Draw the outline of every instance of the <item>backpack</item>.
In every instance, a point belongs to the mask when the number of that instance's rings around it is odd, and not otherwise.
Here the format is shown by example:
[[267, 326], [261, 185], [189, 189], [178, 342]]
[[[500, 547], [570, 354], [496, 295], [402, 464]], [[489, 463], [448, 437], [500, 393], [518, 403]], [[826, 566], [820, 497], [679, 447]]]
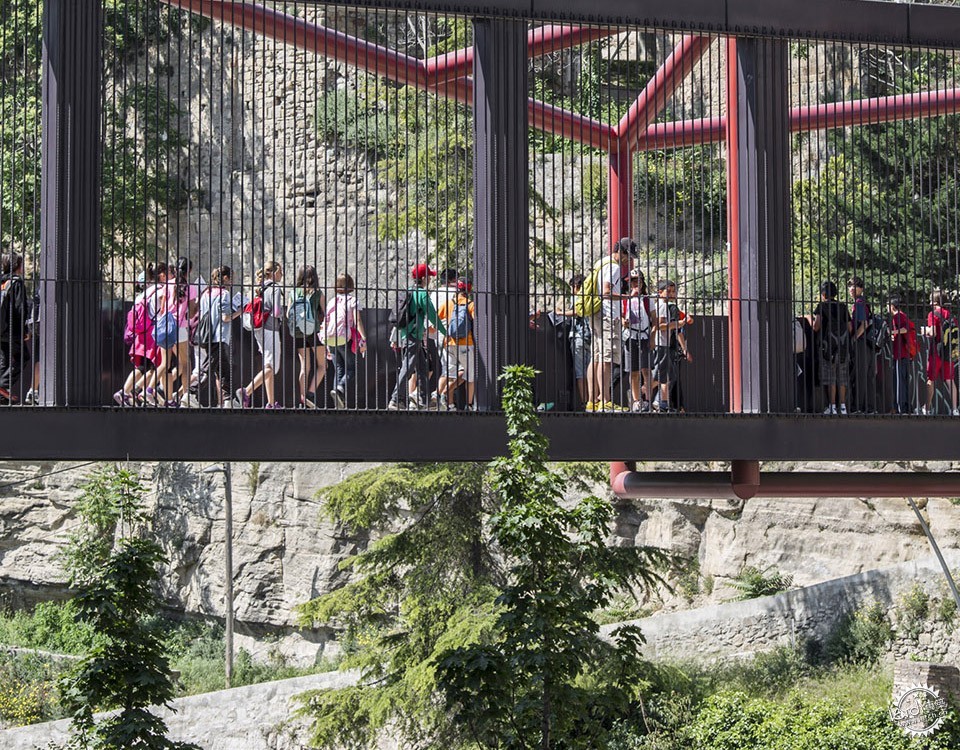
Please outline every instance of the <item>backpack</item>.
[[915, 324], [908, 319], [907, 324], [906, 345], [905, 347], [907, 356], [911, 359], [915, 358], [919, 352], [919, 347]]
[[294, 299], [288, 311], [287, 321], [291, 336], [295, 338], [307, 338], [315, 335], [318, 328], [315, 312], [310, 300], [304, 293]]
[[202, 308], [202, 304], [198, 304], [199, 312], [199, 319], [196, 327], [195, 340], [196, 344], [202, 346], [210, 346], [213, 342], [213, 332], [214, 326], [212, 318], [215, 311], [213, 303], [212, 295], [208, 287], [206, 294], [209, 302], [209, 306], [205, 314]]
[[602, 310], [602, 300], [598, 293], [598, 279], [600, 270], [603, 265], [610, 262], [609, 258], [605, 256], [595, 263], [591, 272], [586, 277], [574, 303], [574, 310], [579, 317], [590, 317]]
[[409, 290], [403, 298], [399, 298], [396, 307], [388, 314], [388, 323], [400, 332], [405, 332], [409, 325], [415, 321], [416, 317], [416, 311], [413, 302], [413, 294]]
[[951, 315], [942, 319], [940, 330], [940, 337], [937, 343], [937, 354], [938, 358], [944, 361], [957, 362], [960, 358], [960, 329], [955, 318]]
[[169, 349], [174, 347], [178, 343], [179, 327], [175, 313], [167, 312], [158, 317], [154, 326], [154, 339], [158, 347], [162, 349]]
[[845, 327], [839, 335], [834, 331], [823, 331], [821, 337], [821, 351], [822, 357], [825, 362], [833, 364], [848, 360], [849, 356], [850, 336]]
[[248, 330], [258, 330], [263, 328], [271, 313], [270, 309], [264, 304], [263, 294], [267, 287], [272, 285], [272, 282], [260, 287], [257, 293], [251, 301], [244, 306], [242, 319], [244, 327]]
[[863, 334], [869, 346], [875, 349], [882, 350], [891, 342], [890, 328], [889, 324], [885, 317], [880, 315], [874, 315], [870, 317], [867, 328]]
[[10, 308], [11, 304], [11, 288], [15, 279], [12, 278], [5, 281], [0, 288], [0, 338], [6, 338], [9, 333], [11, 312]]
[[469, 312], [469, 308], [468, 304], [454, 304], [447, 326], [447, 336], [458, 340], [465, 339], [469, 336], [473, 329], [473, 322]]

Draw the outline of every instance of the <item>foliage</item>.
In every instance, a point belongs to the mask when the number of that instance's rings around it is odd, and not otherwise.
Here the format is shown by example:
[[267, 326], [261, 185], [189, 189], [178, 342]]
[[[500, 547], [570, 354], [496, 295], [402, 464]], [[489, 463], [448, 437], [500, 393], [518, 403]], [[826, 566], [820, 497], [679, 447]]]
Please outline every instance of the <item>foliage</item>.
[[499, 610], [496, 626], [472, 642], [448, 650], [438, 658], [439, 683], [449, 709], [480, 746], [502, 748], [594, 748], [604, 741], [615, 717], [628, 716], [639, 709], [639, 699], [652, 672], [639, 653], [643, 638], [636, 627], [626, 626], [613, 630], [611, 643], [600, 638], [595, 612], [608, 605], [616, 594], [636, 586], [644, 588], [663, 582], [655, 570], [668, 562], [663, 552], [645, 548], [612, 548], [605, 543], [613, 511], [608, 503], [590, 496], [569, 509], [561, 505], [565, 481], [546, 466], [546, 439], [538, 430], [538, 418], [532, 402], [533, 369], [526, 366], [510, 366], [501, 379], [511, 455], [492, 463], [492, 487], [500, 507], [491, 519], [491, 529], [509, 571], [497, 601]]
[[0, 726], [16, 726], [54, 719], [62, 717], [56, 685], [57, 678], [63, 669], [63, 663], [48, 656], [31, 653], [0, 652]]
[[[160, 546], [146, 535], [146, 515], [140, 506], [143, 490], [134, 472], [115, 468], [96, 472], [84, 486], [77, 510], [81, 528], [72, 535], [65, 559], [71, 583], [80, 590], [74, 602], [77, 621], [92, 627], [99, 637], [90, 650], [60, 681], [63, 706], [72, 718], [71, 748], [141, 748], [187, 750], [196, 746], [166, 740], [166, 723], [148, 710], [150, 706], [167, 704], [173, 696], [173, 684], [161, 637], [150, 628], [146, 618], [155, 611], [157, 604], [153, 590], [164, 558]], [[99, 723], [94, 720], [95, 710], [117, 710]], [[120, 538], [114, 546], [113, 535], [119, 529]]]
[[754, 566], [745, 566], [737, 574], [734, 579], [727, 584], [739, 592], [733, 599], [741, 601], [777, 594], [787, 590], [792, 586], [792, 576], [782, 574], [772, 566], [761, 569]]
[[915, 584], [911, 589], [903, 594], [897, 602], [896, 611], [898, 628], [912, 639], [916, 639], [921, 632], [930, 612], [930, 597], [920, 584]]
[[[108, 100], [104, 106], [105, 132], [102, 157], [103, 199], [102, 235], [104, 256], [142, 252], [161, 212], [180, 205], [183, 192], [170, 166], [171, 156], [183, 145], [178, 126], [179, 111], [159, 86], [138, 85], [126, 89], [122, 74], [128, 61], [146, 44], [178, 32], [187, 16], [161, 8], [157, 0], [132, 4], [123, 0], [104, 0], [104, 57]], [[0, 119], [0, 242], [32, 258], [39, 244], [40, 208], [41, 40], [42, 1], [36, 0], [5, 0], [0, 25], [0, 59], [5, 73], [0, 91], [0, 110], [8, 115]], [[148, 72], [156, 78], [161, 71], [156, 66]]]
[[45, 650], [62, 654], [80, 654], [89, 649], [96, 640], [96, 633], [92, 627], [84, 623], [78, 623], [76, 619], [76, 609], [73, 602], [68, 601], [64, 603], [46, 602], [38, 603], [32, 612], [19, 611], [0, 617], [0, 644]]
[[953, 623], [957, 613], [957, 603], [950, 592], [945, 592], [940, 599], [937, 609], [937, 615], [939, 619], [948, 624]]
[[[457, 747], [459, 733], [435, 699], [436, 681], [435, 657], [442, 650], [475, 640], [493, 625], [495, 582], [500, 574], [492, 557], [483, 518], [487, 497], [483, 466], [467, 464], [383, 466], [357, 474], [324, 492], [325, 511], [348, 532], [352, 530], [385, 534], [343, 565], [355, 571], [353, 582], [300, 607], [302, 622], [336, 622], [345, 628], [343, 668], [360, 668], [364, 679], [355, 687], [307, 694], [305, 709], [314, 720], [312, 741], [316, 746], [357, 748], [374, 746], [381, 731], [388, 726], [412, 747], [441, 748]], [[395, 526], [397, 518], [407, 518], [400, 532], [385, 533]]]
[[357, 72], [354, 90], [336, 89], [320, 95], [317, 107], [317, 128], [327, 138], [339, 144], [362, 150], [375, 160], [381, 177], [399, 191], [397, 210], [378, 214], [378, 233], [382, 239], [396, 240], [417, 229], [436, 242], [439, 256], [434, 260], [441, 265], [465, 266], [472, 254], [472, 144], [472, 116], [466, 106], [442, 97], [386, 82], [372, 75]]
[[856, 664], [875, 663], [885, 651], [894, 635], [885, 609], [878, 601], [845, 615], [840, 621], [834, 632], [828, 637], [825, 647], [825, 657], [832, 662], [847, 662]]
[[[848, 275], [861, 275], [876, 296], [897, 289], [913, 302], [933, 285], [954, 281], [960, 249], [945, 228], [952, 220], [958, 181], [954, 166], [960, 153], [960, 116], [946, 115], [930, 119], [919, 119], [827, 131], [824, 135], [827, 157], [814, 174], [793, 184], [795, 298], [807, 300], [825, 277], [838, 281]], [[872, 83], [871, 96], [895, 95], [940, 88], [952, 63], [944, 55], [927, 52], [880, 50], [874, 55], [864, 54], [865, 79]], [[884, 54], [896, 55], [897, 59], [884, 59]], [[852, 97], [863, 92], [847, 91]]]

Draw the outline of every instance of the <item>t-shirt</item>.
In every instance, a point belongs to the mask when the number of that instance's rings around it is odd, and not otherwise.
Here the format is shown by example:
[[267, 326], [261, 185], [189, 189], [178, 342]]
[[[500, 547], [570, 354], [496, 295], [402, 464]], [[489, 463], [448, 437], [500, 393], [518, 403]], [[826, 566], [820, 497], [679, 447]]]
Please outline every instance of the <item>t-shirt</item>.
[[656, 309], [656, 315], [660, 322], [660, 326], [657, 329], [655, 342], [656, 346], [676, 348], [678, 346], [677, 337], [677, 328], [667, 331], [667, 326], [671, 323], [677, 323], [680, 319], [680, 312], [678, 307], [674, 302], [658, 297]]
[[325, 342], [327, 346], [346, 346], [350, 341], [351, 333], [356, 327], [357, 316], [361, 309], [353, 294], [347, 294], [337, 293], [327, 306], [324, 317], [324, 326]]
[[[939, 307], [931, 311], [928, 315], [927, 322], [927, 326], [930, 330], [932, 335], [932, 340], [934, 344], [941, 343], [942, 335], [943, 322], [950, 319], [951, 315], [947, 308]], [[935, 345], [931, 350], [931, 356], [937, 357], [937, 351]]]
[[262, 292], [263, 305], [265, 309], [269, 311], [269, 316], [266, 320], [263, 326], [265, 330], [276, 331], [280, 331], [284, 314], [283, 289], [274, 282], [268, 282]]
[[[430, 292], [430, 298], [434, 308], [438, 313], [449, 301], [457, 298], [458, 292], [456, 285], [450, 286], [445, 285], [437, 288]], [[442, 340], [443, 336], [437, 330], [436, 334], [438, 341]]]
[[647, 312], [645, 299], [640, 297], [633, 297], [623, 301], [624, 313], [624, 317], [627, 321], [630, 332], [632, 338], [649, 339], [650, 325], [649, 316]]
[[604, 319], [612, 320], [620, 318], [620, 307], [619, 300], [611, 300], [603, 297], [607, 284], [609, 284], [613, 294], [617, 295], [622, 293], [622, 274], [620, 265], [610, 258], [599, 266], [597, 273], [597, 280], [596, 293], [602, 298], [602, 314]]
[[[454, 299], [452, 299], [445, 303], [438, 313], [438, 317], [446, 324], [449, 324], [450, 318], [453, 316], [455, 308], [459, 305], [466, 305], [470, 319], [475, 320], [475, 307], [473, 302], [463, 295], [459, 295]], [[457, 339], [447, 338], [445, 346], [474, 346], [473, 328], [472, 325], [470, 331], [466, 337]]]
[[[853, 332], [856, 337], [859, 326], [869, 320], [869, 310], [865, 298], [862, 296], [855, 299], [852, 308], [852, 314]], [[866, 327], [860, 335], [860, 338], [866, 334]]]
[[901, 334], [897, 332], [901, 329], [909, 329], [909, 319], [901, 310], [892, 315], [892, 319], [891, 324], [894, 335], [892, 339], [892, 356], [894, 360], [899, 360], [910, 357], [907, 349], [908, 333]]
[[230, 316], [233, 312], [232, 297], [228, 290], [218, 287], [208, 287], [208, 291], [201, 295], [199, 303], [199, 317], [209, 316], [211, 321], [211, 343], [230, 345], [232, 337], [232, 327], [230, 322], [223, 320], [223, 316]]
[[851, 320], [846, 306], [837, 300], [821, 301], [815, 310], [815, 315], [819, 316], [821, 320], [820, 330], [821, 336], [831, 333], [840, 338], [848, 332], [847, 324]]

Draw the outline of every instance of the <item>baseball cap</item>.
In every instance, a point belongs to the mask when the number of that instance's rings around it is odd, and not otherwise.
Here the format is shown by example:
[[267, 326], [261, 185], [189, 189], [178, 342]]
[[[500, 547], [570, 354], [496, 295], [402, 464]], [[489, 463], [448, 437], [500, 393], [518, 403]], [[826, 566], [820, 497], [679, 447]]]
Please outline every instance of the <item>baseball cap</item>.
[[638, 248], [636, 243], [631, 237], [622, 237], [618, 243], [618, 249], [622, 252], [628, 253], [631, 257], [636, 258], [638, 255]]
[[467, 294], [471, 293], [472, 289], [472, 285], [470, 282], [461, 280], [457, 285], [457, 291], [463, 292]]
[[419, 280], [429, 276], [436, 276], [437, 272], [433, 270], [424, 262], [413, 267], [411, 271], [411, 275], [414, 280]]
[[658, 281], [657, 286], [658, 291], [664, 291], [670, 287], [675, 285], [673, 281], [668, 279], [662, 279]]

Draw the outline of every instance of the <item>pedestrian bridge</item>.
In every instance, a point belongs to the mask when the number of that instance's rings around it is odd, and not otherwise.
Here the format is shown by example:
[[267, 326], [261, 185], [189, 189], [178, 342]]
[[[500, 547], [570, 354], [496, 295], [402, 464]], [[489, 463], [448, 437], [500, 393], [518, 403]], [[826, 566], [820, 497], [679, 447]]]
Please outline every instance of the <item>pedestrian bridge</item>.
[[[496, 376], [507, 363], [529, 362], [539, 370], [535, 396], [556, 459], [953, 459], [958, 428], [954, 358], [940, 323], [927, 330], [933, 292], [940, 291], [944, 310], [958, 309], [960, 162], [960, 9], [875, 2], [653, 2], [634, 12], [610, 1], [498, 3], [494, 8], [444, 0], [416, 4], [135, 0], [105, 10], [98, 0], [47, 0], [40, 26], [25, 1], [2, 11], [0, 230], [7, 262], [19, 256], [27, 306], [12, 316], [1, 371], [0, 456], [15, 458], [484, 460], [506, 445]], [[471, 342], [424, 333], [425, 366], [400, 384], [390, 316], [414, 285], [416, 273], [449, 324], [460, 304], [471, 304]], [[239, 312], [269, 285], [277, 301], [275, 346], [234, 320], [211, 373], [194, 306], [227, 266], [231, 311]], [[337, 374], [335, 340], [315, 313], [310, 338], [296, 328], [295, 299], [318, 292], [326, 312], [346, 283], [357, 303], [367, 350], [345, 353], [351, 375]], [[133, 376], [127, 319], [137, 300], [152, 294], [155, 330], [173, 298], [185, 339], [136, 362], [144, 376]], [[865, 332], [839, 363], [824, 354], [821, 286], [830, 280], [838, 286], [837, 303]], [[579, 350], [572, 279], [580, 273], [605, 301], [589, 343]], [[892, 333], [891, 297], [910, 323], [911, 341]], [[140, 278], [159, 264], [170, 267], [169, 279]], [[273, 387], [260, 383], [270, 356]], [[622, 237], [633, 240], [607, 264]], [[417, 392], [420, 409], [401, 408]]]

